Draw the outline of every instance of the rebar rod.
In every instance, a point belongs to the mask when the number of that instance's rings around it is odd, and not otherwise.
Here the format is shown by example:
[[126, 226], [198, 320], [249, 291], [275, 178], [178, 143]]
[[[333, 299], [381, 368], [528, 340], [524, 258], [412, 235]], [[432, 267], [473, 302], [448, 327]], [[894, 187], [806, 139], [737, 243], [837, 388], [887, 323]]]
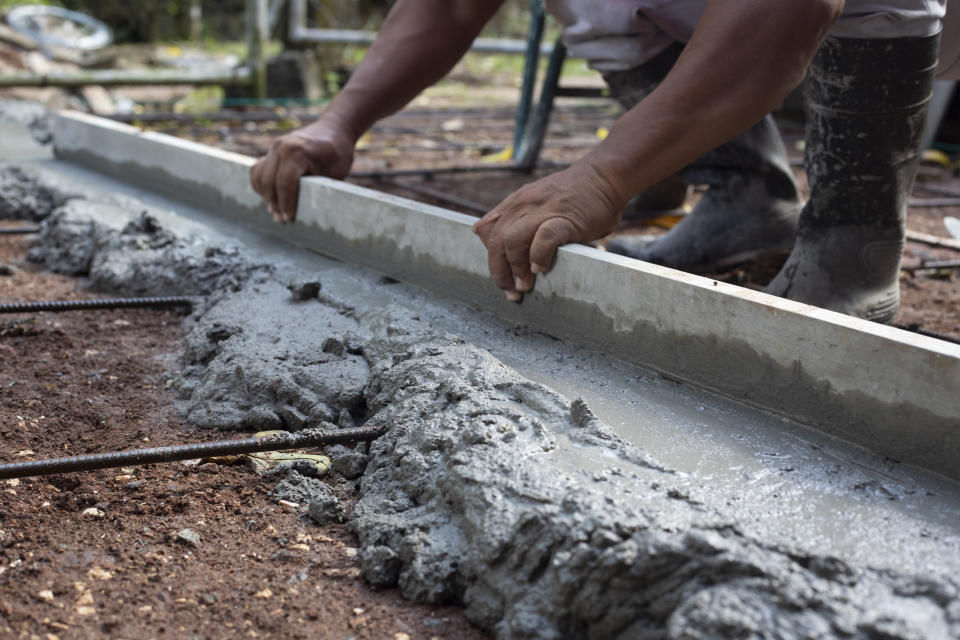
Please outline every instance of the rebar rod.
[[486, 205], [441, 191], [427, 186], [403, 180], [395, 179], [388, 179], [381, 182], [385, 185], [389, 185], [414, 192], [434, 199], [449, 205], [455, 206], [473, 213], [481, 215], [485, 214], [494, 207]]
[[[420, 176], [428, 179], [435, 175], [468, 174], [493, 173], [501, 172], [512, 173], [523, 173], [528, 171], [524, 168], [514, 164], [492, 164], [490, 165], [477, 165], [406, 169], [393, 169], [350, 172], [349, 178], [363, 179], [372, 178], [376, 179], [397, 177]], [[555, 169], [559, 170], [568, 167], [569, 163], [564, 163], [545, 160], [539, 160], [536, 165], [535, 169]]]
[[35, 234], [41, 232], [41, 227], [36, 225], [31, 225], [29, 226], [20, 226], [0, 227], [0, 235], [20, 235]]
[[0, 464], [0, 479], [5, 479], [141, 465], [268, 451], [275, 451], [324, 445], [371, 441], [386, 433], [386, 427], [373, 426], [324, 431], [313, 430], [242, 439], [160, 447], [13, 463]]
[[909, 207], [955, 207], [960, 206], [960, 197], [944, 197], [942, 198], [911, 198], [909, 201]]
[[960, 344], [960, 338], [934, 331], [925, 329], [917, 324], [891, 323], [893, 327], [920, 335], [937, 339], [955, 344]]
[[915, 265], [902, 266], [902, 270], [911, 274], [920, 271], [928, 271], [951, 270], [960, 269], [960, 260], [927, 260]]
[[0, 304], [0, 314], [42, 312], [55, 312], [131, 308], [169, 308], [191, 306], [198, 302], [199, 298], [186, 296], [128, 298], [110, 299], [21, 302]]

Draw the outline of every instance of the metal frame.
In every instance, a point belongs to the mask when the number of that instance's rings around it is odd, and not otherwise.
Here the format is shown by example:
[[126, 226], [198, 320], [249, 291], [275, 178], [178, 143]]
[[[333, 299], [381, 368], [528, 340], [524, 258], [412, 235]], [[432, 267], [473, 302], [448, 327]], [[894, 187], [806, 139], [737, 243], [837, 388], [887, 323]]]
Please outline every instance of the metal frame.
[[[342, 44], [368, 46], [376, 39], [377, 33], [372, 31], [317, 28], [307, 27], [307, 0], [290, 0], [290, 9], [287, 41], [294, 44]], [[528, 49], [527, 41], [510, 39], [476, 38], [471, 47], [471, 51], [486, 53], [511, 54], [525, 54]], [[541, 48], [541, 53], [548, 54], [552, 51], [552, 46], [546, 45]], [[276, 15], [280, 9], [276, 5], [270, 9]]]
[[177, 84], [250, 86], [257, 97], [266, 97], [266, 52], [269, 35], [269, 17], [268, 0], [247, 0], [247, 18], [246, 22], [248, 49], [248, 60], [244, 63], [230, 70], [202, 71], [168, 70], [158, 71], [126, 70], [92, 70], [64, 73], [39, 74], [33, 73], [0, 74], [0, 88], [21, 87], [78, 87], [90, 85], [116, 86], [121, 85], [162, 85]]

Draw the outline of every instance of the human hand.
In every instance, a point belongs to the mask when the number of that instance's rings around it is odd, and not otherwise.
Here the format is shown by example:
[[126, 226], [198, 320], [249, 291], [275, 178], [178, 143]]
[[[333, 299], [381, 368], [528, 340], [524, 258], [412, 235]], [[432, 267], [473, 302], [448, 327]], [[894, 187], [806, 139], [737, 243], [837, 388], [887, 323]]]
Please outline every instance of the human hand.
[[280, 137], [274, 141], [269, 152], [258, 160], [251, 170], [250, 179], [253, 188], [264, 200], [276, 222], [291, 222], [295, 219], [299, 193], [299, 179], [305, 175], [320, 175], [338, 179], [346, 178], [352, 165], [355, 140], [345, 129], [332, 123], [321, 120], [309, 126]]
[[615, 227], [626, 201], [618, 193], [611, 182], [594, 167], [582, 161], [564, 170], [524, 186], [512, 194], [472, 227], [488, 249], [488, 264], [491, 276], [497, 286], [504, 290], [508, 300], [519, 302], [523, 294], [533, 288], [536, 274], [546, 272], [552, 267], [557, 248], [563, 244], [592, 241], [610, 233]]

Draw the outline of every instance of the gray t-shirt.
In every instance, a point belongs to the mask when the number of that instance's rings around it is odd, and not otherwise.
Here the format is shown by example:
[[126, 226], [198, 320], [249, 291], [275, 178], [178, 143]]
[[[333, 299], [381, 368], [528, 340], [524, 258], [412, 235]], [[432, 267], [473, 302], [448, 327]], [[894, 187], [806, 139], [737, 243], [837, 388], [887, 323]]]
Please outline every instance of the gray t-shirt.
[[[545, 0], [547, 9], [564, 24], [564, 41], [573, 56], [586, 59], [591, 67], [601, 72], [625, 70], [645, 63], [675, 41], [688, 42], [706, 6], [706, 0]], [[948, 0], [847, 0], [843, 13], [830, 30], [830, 35], [849, 38], [887, 38], [929, 36], [939, 32]], [[954, 42], [960, 40], [960, 33], [950, 35]]]

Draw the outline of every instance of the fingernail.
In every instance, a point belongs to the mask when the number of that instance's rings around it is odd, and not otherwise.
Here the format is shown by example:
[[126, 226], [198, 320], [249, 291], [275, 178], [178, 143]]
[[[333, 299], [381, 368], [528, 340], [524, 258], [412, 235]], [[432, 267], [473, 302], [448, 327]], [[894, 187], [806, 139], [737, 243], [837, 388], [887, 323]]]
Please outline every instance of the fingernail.
[[527, 292], [531, 290], [532, 286], [519, 277], [515, 277], [515, 290], [522, 292]]
[[532, 273], [537, 274], [544, 273], [548, 270], [543, 266], [536, 263], [531, 263], [530, 269]]
[[512, 302], [519, 302], [522, 300], [523, 294], [517, 291], [503, 291], [507, 299]]

